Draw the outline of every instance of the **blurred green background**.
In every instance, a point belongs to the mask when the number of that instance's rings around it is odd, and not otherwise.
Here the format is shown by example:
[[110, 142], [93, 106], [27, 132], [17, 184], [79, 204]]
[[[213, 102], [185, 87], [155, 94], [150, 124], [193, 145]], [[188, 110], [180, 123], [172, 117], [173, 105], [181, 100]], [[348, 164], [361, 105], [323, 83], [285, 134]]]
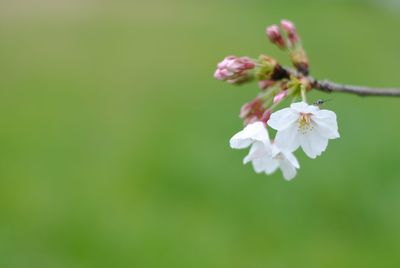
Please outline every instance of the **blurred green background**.
[[253, 173], [252, 166], [240, 164], [246, 151], [230, 150], [228, 139], [243, 127], [238, 115], [240, 106], [254, 97], [258, 90], [256, 85], [233, 87], [212, 78], [216, 63], [229, 54], [256, 56], [262, 53], [270, 54], [288, 65], [286, 55], [268, 43], [264, 34], [265, 27], [286, 17], [296, 23], [310, 58], [313, 76], [345, 83], [375, 86], [400, 86], [399, 66], [400, 52], [400, 2], [387, 0], [300, 1], [248, 1], [226, 0], [184, 1], [177, 0], [115, 1], [43, 0], [39, 1], [1, 0], [0, 5], [0, 267], [136, 267], [253, 268], [274, 267], [400, 267], [400, 144], [400, 100], [393, 98], [363, 98], [350, 95], [310, 93], [310, 100], [322, 97], [334, 99], [325, 106], [338, 114], [341, 139], [332, 141], [323, 156], [312, 161], [300, 151], [296, 153], [302, 166], [296, 179], [288, 184], [279, 172], [270, 177]]

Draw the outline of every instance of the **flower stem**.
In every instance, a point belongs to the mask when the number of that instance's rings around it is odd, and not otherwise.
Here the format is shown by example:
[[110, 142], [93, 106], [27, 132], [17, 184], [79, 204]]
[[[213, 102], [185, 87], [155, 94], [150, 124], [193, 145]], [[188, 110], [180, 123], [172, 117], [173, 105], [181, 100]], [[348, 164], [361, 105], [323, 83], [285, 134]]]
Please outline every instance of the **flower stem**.
[[302, 84], [301, 87], [301, 97], [303, 102], [307, 103], [306, 93], [306, 89]]

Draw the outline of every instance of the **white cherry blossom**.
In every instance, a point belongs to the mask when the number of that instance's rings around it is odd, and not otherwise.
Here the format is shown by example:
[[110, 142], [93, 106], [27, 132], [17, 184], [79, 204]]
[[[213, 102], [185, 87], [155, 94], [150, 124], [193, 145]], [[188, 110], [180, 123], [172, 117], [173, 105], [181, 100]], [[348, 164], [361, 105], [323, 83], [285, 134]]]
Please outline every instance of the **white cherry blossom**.
[[247, 125], [244, 129], [233, 136], [230, 140], [230, 144], [231, 148], [238, 149], [243, 149], [248, 147], [256, 141], [265, 143], [269, 143], [269, 138], [268, 133], [265, 126], [263, 122], [258, 121]]
[[291, 151], [285, 151], [280, 148], [274, 143], [269, 144], [265, 144], [260, 142], [255, 142], [252, 146], [248, 155], [244, 158], [243, 163], [245, 164], [251, 161], [253, 166], [254, 170], [258, 173], [264, 172], [269, 175], [275, 172], [279, 168], [282, 172], [283, 176], [287, 181], [292, 179], [297, 175], [297, 171], [300, 167], [298, 162], [296, 158]]
[[268, 122], [268, 125], [277, 131], [275, 141], [278, 146], [292, 152], [301, 146], [306, 155], [311, 158], [315, 158], [320, 155], [326, 149], [329, 139], [335, 139], [340, 137], [335, 113], [328, 110], [321, 110], [318, 106], [310, 105], [304, 102], [300, 102], [291, 104], [290, 108], [286, 108], [278, 111], [272, 114]]
[[258, 173], [264, 172], [269, 175], [275, 172], [279, 167], [282, 171], [283, 175], [286, 180], [290, 180], [295, 177], [299, 164], [294, 155], [289, 151], [280, 149], [277, 145], [271, 142], [266, 129], [264, 123], [260, 122], [256, 122], [246, 126], [243, 130], [238, 133], [231, 138], [230, 143], [231, 147], [237, 149], [242, 149], [251, 145], [249, 153], [244, 159], [242, 163], [246, 164], [252, 162], [254, 170]]

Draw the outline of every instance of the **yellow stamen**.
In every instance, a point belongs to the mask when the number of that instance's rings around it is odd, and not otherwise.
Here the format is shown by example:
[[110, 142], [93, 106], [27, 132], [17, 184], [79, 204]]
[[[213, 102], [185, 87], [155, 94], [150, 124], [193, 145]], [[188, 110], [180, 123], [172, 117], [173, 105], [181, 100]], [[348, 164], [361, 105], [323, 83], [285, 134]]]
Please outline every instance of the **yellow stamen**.
[[305, 134], [309, 131], [313, 129], [313, 125], [311, 123], [311, 115], [313, 114], [307, 113], [300, 113], [300, 116], [298, 120], [299, 124], [299, 128], [298, 131], [303, 134]]

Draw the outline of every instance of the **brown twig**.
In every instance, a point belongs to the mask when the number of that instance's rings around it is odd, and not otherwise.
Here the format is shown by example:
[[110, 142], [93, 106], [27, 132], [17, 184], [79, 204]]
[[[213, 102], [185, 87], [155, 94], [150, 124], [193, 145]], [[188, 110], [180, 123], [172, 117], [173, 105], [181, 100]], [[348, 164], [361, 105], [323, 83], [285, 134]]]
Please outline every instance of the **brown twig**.
[[302, 76], [308, 80], [312, 86], [314, 88], [318, 90], [330, 93], [336, 92], [340, 92], [358, 95], [359, 96], [381, 96], [400, 97], [400, 88], [378, 88], [361, 86], [351, 85], [346, 85], [337, 83], [327, 80], [318, 80], [310, 76], [304, 76], [298, 72], [293, 70], [289, 68], [282, 68], [289, 74], [299, 77], [303, 77]]
[[339, 84], [331, 81], [325, 80], [321, 81], [315, 80], [312, 83], [315, 89], [331, 93], [332, 92], [341, 92], [359, 95], [360, 96], [385, 96], [400, 97], [400, 88], [375, 88], [362, 86], [348, 85]]

